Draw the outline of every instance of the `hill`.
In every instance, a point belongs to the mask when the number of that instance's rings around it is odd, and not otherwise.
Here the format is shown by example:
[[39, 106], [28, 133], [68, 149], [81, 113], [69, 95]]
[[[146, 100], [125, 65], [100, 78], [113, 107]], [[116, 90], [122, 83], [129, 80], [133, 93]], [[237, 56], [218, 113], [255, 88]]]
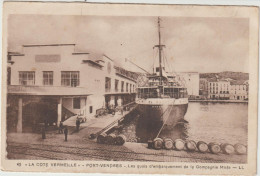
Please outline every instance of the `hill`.
[[232, 78], [230, 79], [239, 80], [249, 80], [249, 73], [238, 72], [224, 71], [226, 72], [212, 73], [200, 73], [200, 78], [213, 78], [217, 76], [221, 79]]

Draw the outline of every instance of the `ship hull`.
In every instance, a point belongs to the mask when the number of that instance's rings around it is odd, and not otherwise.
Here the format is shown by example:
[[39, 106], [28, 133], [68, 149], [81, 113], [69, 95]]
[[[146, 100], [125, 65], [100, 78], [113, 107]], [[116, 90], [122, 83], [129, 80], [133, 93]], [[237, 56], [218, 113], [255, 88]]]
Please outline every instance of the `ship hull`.
[[180, 133], [179, 135], [178, 132], [179, 131], [176, 127], [176, 126], [184, 121], [184, 117], [187, 111], [188, 107], [188, 100], [183, 100], [182, 102], [168, 103], [160, 103], [153, 102], [149, 104], [150, 103], [139, 103], [137, 107], [137, 109], [140, 115], [137, 126], [137, 130], [136, 133], [140, 138], [146, 140], [142, 142], [145, 142], [149, 139], [153, 139], [158, 136], [159, 137], [166, 137], [170, 138], [174, 140], [176, 138], [182, 138]]

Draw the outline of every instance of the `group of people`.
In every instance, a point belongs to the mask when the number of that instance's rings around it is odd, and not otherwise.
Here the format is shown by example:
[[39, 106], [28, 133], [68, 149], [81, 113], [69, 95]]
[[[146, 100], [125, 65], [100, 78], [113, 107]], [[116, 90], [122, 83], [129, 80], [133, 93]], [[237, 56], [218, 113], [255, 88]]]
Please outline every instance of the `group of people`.
[[[62, 121], [60, 121], [58, 131], [59, 134], [63, 134], [64, 132], [65, 137], [65, 141], [68, 141], [68, 128], [65, 126], [64, 126]], [[79, 132], [80, 124], [81, 123], [79, 118], [77, 116], [76, 125], [76, 131]], [[46, 127], [45, 127], [43, 128], [42, 129], [42, 139], [46, 139]]]

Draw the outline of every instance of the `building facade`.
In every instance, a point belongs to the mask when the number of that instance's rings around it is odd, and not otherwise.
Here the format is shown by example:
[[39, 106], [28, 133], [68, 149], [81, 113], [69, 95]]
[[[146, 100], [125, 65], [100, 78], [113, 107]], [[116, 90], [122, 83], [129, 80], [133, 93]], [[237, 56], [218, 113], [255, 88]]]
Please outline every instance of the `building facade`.
[[205, 78], [200, 78], [199, 83], [199, 94], [201, 99], [208, 99], [208, 80]]
[[212, 79], [210, 81], [209, 79], [208, 86], [208, 97], [209, 99], [213, 99], [228, 100], [230, 96], [230, 82], [226, 80]]
[[249, 86], [248, 85], [248, 81], [232, 81], [231, 84], [230, 95], [230, 99], [233, 100], [248, 100], [248, 90]]
[[199, 86], [200, 88], [199, 81], [200, 81], [199, 77], [199, 73], [197, 72], [183, 72], [181, 73], [180, 74], [180, 75], [183, 79], [185, 85], [187, 89], [188, 94], [190, 98], [195, 98], [199, 96], [199, 89], [200, 91]]
[[26, 126], [30, 127], [38, 123], [46, 122], [51, 125], [57, 125], [59, 121], [65, 120], [71, 116], [77, 114], [88, 117], [94, 116], [99, 109], [111, 106], [120, 106], [134, 100], [136, 83], [133, 75], [129, 74], [128, 71], [120, 72], [118, 67], [115, 66], [112, 59], [105, 55], [95, 59], [89, 59], [89, 53], [85, 52], [75, 52], [75, 44], [53, 44], [51, 45], [23, 45], [23, 49], [22, 53], [16, 54], [11, 56], [10, 63], [10, 84], [8, 87], [8, 101], [7, 112], [9, 124], [13, 122], [18, 132], [22, 132]]

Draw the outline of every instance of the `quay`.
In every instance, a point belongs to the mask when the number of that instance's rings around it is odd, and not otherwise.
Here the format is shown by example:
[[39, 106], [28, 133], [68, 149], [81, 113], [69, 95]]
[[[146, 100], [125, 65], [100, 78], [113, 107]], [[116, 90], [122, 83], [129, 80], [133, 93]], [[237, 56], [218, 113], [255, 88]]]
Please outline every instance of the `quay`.
[[119, 161], [142, 161], [165, 162], [185, 162], [208, 163], [247, 163], [247, 155], [228, 155], [221, 153], [217, 154], [194, 152], [171, 150], [161, 149], [163, 150], [148, 149], [148, 144], [144, 143], [139, 143], [127, 142], [122, 146], [103, 144], [96, 143], [96, 139], [89, 139], [90, 134], [96, 133], [114, 121], [119, 119], [131, 111], [124, 111], [124, 115], [117, 113], [114, 115], [108, 114], [98, 118], [91, 119], [86, 122], [81, 124], [79, 132], [73, 132], [75, 129], [75, 123], [72, 118], [67, 123], [69, 130], [68, 141], [64, 142], [64, 134], [60, 134], [56, 131], [47, 131], [46, 139], [41, 139], [41, 134], [31, 133], [7, 133], [7, 159], [27, 159], [36, 160], [34, 159], [48, 160], [52, 159], [59, 160], [96, 160]]
[[[64, 142], [64, 136], [60, 134], [47, 134], [47, 139], [42, 140], [40, 134], [24, 133], [15, 134], [11, 133], [6, 136], [8, 137], [7, 144], [7, 158], [10, 159], [51, 160], [85, 160], [130, 161], [142, 161], [165, 162], [185, 162], [208, 163], [247, 163], [247, 155], [233, 155], [217, 154], [193, 152], [170, 150], [156, 150], [147, 148], [147, 144], [126, 142], [123, 146], [98, 144], [95, 140], [88, 139], [87, 136], [82, 138], [82, 134], [80, 135], [73, 134], [68, 136], [68, 142]], [[84, 128], [80, 133], [84, 132], [85, 133], [90, 134], [92, 128]]]
[[195, 100], [197, 99], [193, 100], [195, 99], [190, 99], [189, 102], [203, 102], [216, 103], [214, 102], [219, 103], [248, 103], [248, 101], [246, 100], [210, 100], [212, 99], [206, 100], [198, 100], [200, 99]]

